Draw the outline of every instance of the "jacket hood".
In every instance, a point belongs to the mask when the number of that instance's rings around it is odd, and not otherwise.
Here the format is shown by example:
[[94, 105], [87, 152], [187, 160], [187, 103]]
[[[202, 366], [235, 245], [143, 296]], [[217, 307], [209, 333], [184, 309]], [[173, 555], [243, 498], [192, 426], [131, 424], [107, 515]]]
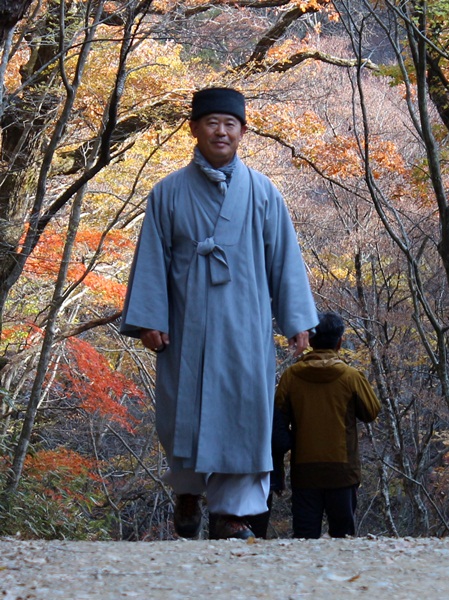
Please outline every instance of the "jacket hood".
[[331, 382], [339, 378], [347, 369], [346, 363], [339, 357], [337, 352], [332, 350], [314, 350], [308, 353], [292, 366], [292, 371], [294, 375], [304, 380], [312, 382]]

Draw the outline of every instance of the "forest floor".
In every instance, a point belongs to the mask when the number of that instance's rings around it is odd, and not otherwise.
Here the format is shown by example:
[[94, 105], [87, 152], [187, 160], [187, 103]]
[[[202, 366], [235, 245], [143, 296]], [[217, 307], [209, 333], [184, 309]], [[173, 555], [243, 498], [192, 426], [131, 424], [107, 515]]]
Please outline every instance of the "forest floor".
[[325, 538], [304, 541], [290, 539], [256, 540], [252, 543], [235, 540], [212, 541], [204, 540], [187, 541], [131, 542], [24, 541], [13, 538], [0, 538], [0, 599], [5, 600], [112, 600], [127, 599], [142, 600], [210, 598], [232, 600], [268, 599], [273, 600], [319, 599], [346, 600], [351, 597], [370, 599], [386, 597], [397, 600], [449, 598], [449, 538], [384, 538], [366, 537], [340, 540]]

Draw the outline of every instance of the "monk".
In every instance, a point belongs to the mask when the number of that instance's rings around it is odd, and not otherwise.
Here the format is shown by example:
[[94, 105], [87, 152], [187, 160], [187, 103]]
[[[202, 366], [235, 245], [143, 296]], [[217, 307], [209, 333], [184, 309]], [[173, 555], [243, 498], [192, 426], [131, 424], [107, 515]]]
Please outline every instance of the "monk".
[[245, 517], [266, 512], [272, 466], [271, 439], [275, 378], [275, 353], [273, 337], [273, 316], [297, 357], [307, 347], [310, 330], [319, 322], [296, 234], [281, 194], [266, 176], [245, 166], [236, 153], [247, 128], [245, 97], [233, 88], [207, 88], [193, 94], [190, 130], [196, 142], [191, 163], [157, 183], [151, 192], [131, 271], [120, 333], [141, 339], [144, 346], [157, 353], [156, 402], [156, 424], [158, 435], [166, 453], [169, 469], [163, 478], [175, 492], [174, 527], [180, 537], [197, 537], [201, 527], [201, 501], [206, 496], [209, 511], [217, 516], [214, 535], [220, 539], [253, 537]]

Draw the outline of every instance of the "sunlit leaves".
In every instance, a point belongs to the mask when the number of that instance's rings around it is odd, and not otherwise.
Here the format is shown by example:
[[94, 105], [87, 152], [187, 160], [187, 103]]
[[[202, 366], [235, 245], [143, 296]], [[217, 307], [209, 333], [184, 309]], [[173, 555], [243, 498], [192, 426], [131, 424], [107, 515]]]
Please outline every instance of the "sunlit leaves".
[[[318, 303], [341, 311], [350, 325], [344, 357], [368, 370], [373, 352], [378, 352], [377, 372], [385, 369], [394, 397], [407, 404], [430, 389], [424, 373], [433, 381], [419, 341], [405, 260], [390, 241], [376, 214], [364, 180], [368, 171], [395, 233], [407, 242], [430, 299], [443, 313], [447, 298], [437, 258], [438, 223], [429, 178], [429, 166], [420, 140], [407, 113], [406, 101], [416, 105], [414, 66], [405, 44], [402, 48], [410, 88], [390, 52], [387, 66], [374, 78], [366, 68], [361, 71], [368, 129], [367, 138], [357, 96], [357, 61], [353, 61], [353, 49], [340, 26], [338, 35], [329, 34], [328, 16], [306, 19], [307, 14], [331, 6], [326, 1], [257, 2], [157, 1], [146, 3], [131, 29], [133, 44], [127, 59], [123, 95], [117, 109], [118, 121], [111, 144], [111, 161], [86, 185], [81, 212], [81, 223], [68, 267], [64, 302], [54, 328], [59, 332], [121, 309], [131, 260], [148, 193], [157, 180], [190, 161], [193, 143], [186, 123], [192, 91], [205, 85], [235, 85], [247, 95], [250, 133], [244, 137], [245, 159], [276, 181], [292, 211]], [[130, 373], [154, 398], [154, 362], [138, 343], [120, 338], [115, 325], [80, 334], [80, 339], [56, 344], [46, 380], [46, 396], [40, 411], [42, 437], [55, 445], [70, 439], [89, 448], [92, 441], [82, 427], [98, 426], [100, 439], [111, 423], [128, 436], [124, 444], [140, 444], [141, 438], [133, 433], [147, 412], [137, 410], [142, 394], [122, 373]], [[107, 2], [103, 22], [91, 46], [83, 80], [53, 161], [45, 191], [45, 209], [96, 161], [117, 76], [127, 3]], [[2, 348], [11, 355], [38, 349], [42, 341], [64, 248], [72, 198], [45, 230], [9, 298]], [[42, 128], [42, 146], [29, 167], [35, 174], [43, 162], [54, 123], [67, 91], [55, 66], [54, 76], [40, 88], [56, 105]], [[20, 85], [20, 68], [40, 43], [34, 22], [30, 25], [7, 70], [8, 91]], [[44, 454], [39, 462], [33, 447], [33, 469], [45, 479], [63, 481], [71, 460], [77, 466], [77, 456]], [[429, 34], [440, 49], [447, 44], [447, 0], [428, 2]], [[246, 63], [260, 38], [280, 19], [292, 12], [300, 15], [281, 35], [264, 44], [258, 56], [257, 75]], [[11, 407], [26, 405], [30, 385], [19, 388], [18, 379], [32, 381], [35, 365], [25, 366], [14, 378]], [[76, 37], [72, 21], [73, 43], [63, 61], [70, 82], [75, 72], [75, 60], [84, 31], [84, 21]], [[46, 427], [60, 408], [72, 427], [51, 440]], [[367, 22], [363, 44], [380, 54], [387, 37], [376, 30], [373, 43]], [[442, 176], [447, 177], [444, 128], [433, 128], [442, 149]], [[34, 124], [39, 123], [42, 95], [31, 96], [30, 109]], [[29, 177], [18, 196], [33, 203], [35, 190]], [[107, 466], [128, 464], [122, 445]], [[285, 350], [285, 338], [275, 340], [280, 351]], [[58, 39], [56, 29], [46, 40], [53, 43]], [[156, 462], [156, 444], [147, 451]], [[432, 345], [436, 338], [425, 331], [426, 341]], [[197, 20], [183, 21], [185, 15], [200, 15]], [[329, 57], [348, 59], [343, 63], [327, 61]], [[72, 421], [82, 425], [73, 436]], [[447, 68], [445, 59], [440, 61], [443, 74]], [[130, 413], [139, 415], [139, 423], [130, 418]], [[54, 428], [60, 434], [62, 419]], [[131, 479], [125, 474], [123, 489]]]
[[295, 38], [293, 39], [287, 39], [280, 43], [270, 48], [267, 53], [267, 58], [269, 62], [280, 61], [278, 62], [288, 61], [288, 57], [293, 54], [300, 51], [305, 49], [304, 42]]
[[27, 456], [25, 466], [26, 474], [42, 481], [50, 473], [54, 473], [59, 471], [63, 474], [66, 484], [78, 478], [89, 478], [97, 480], [98, 478], [95, 473], [96, 469], [96, 462], [90, 458], [83, 457], [78, 453], [63, 447], [53, 450], [41, 450]]
[[360, 177], [363, 173], [363, 164], [358, 151], [358, 147], [354, 138], [347, 136], [337, 136], [328, 141], [320, 140], [305, 150], [305, 156], [314, 162], [330, 177], [339, 177], [343, 178], [350, 177]]
[[120, 373], [114, 370], [108, 362], [105, 356], [101, 354], [90, 344], [80, 339], [73, 338], [67, 341], [67, 346], [70, 353], [70, 359], [62, 368], [65, 377], [67, 393], [78, 400], [80, 408], [119, 424], [126, 429], [132, 430], [134, 421], [126, 405], [125, 399], [131, 396], [135, 399], [142, 399], [142, 391], [130, 380]]
[[317, 1], [319, 0], [292, 0], [289, 4], [298, 6], [303, 13], [308, 12], [319, 11], [326, 3], [330, 4], [332, 0]]
[[[145, 40], [137, 46], [127, 65], [127, 75], [120, 113], [122, 118], [128, 117], [132, 114], [142, 115], [148, 120], [150, 108], [157, 113], [158, 107], [169, 101], [180, 109], [186, 106], [186, 97], [192, 87], [192, 72], [188, 64], [180, 59], [182, 47], [171, 43], [162, 44]], [[119, 60], [120, 40], [120, 31], [116, 32], [117, 40], [112, 40], [110, 28], [102, 28], [99, 39], [90, 55], [82, 91], [77, 100], [77, 110], [82, 119], [80, 124], [88, 128], [97, 127], [103, 118]], [[104, 40], [101, 39], [101, 33], [106, 36]], [[154, 119], [154, 114], [150, 117]]]
[[[116, 280], [116, 273], [124, 267], [123, 258], [124, 251], [133, 251], [134, 245], [126, 233], [118, 230], [113, 231], [103, 240], [102, 232], [94, 229], [86, 230], [82, 229], [78, 232], [75, 249], [71, 262], [68, 268], [68, 282], [73, 283], [80, 280], [84, 286], [91, 291], [99, 304], [108, 304], [117, 308], [122, 306], [126, 289], [125, 283]], [[45, 233], [26, 265], [25, 273], [34, 279], [47, 279], [54, 280], [59, 270], [64, 243], [62, 234], [49, 228]], [[101, 252], [97, 260], [101, 265], [102, 272], [88, 271], [87, 266], [90, 259], [100, 246], [102, 241]]]
[[258, 109], [254, 108], [250, 111], [250, 123], [256, 129], [272, 135], [291, 138], [293, 136], [317, 137], [323, 134], [326, 129], [322, 121], [317, 114], [310, 111], [306, 111], [299, 115], [294, 103], [284, 102], [277, 104], [264, 104], [262, 108]]
[[447, 32], [449, 21], [449, 4], [448, 0], [429, 0], [426, 2], [427, 6], [427, 16], [433, 30], [438, 32], [442, 35], [445, 43], [448, 43]]

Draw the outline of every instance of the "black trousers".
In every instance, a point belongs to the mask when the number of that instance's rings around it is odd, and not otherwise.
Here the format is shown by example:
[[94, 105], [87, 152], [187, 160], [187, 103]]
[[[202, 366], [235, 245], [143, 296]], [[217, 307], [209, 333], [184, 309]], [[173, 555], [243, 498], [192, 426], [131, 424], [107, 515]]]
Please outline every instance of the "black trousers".
[[348, 487], [332, 489], [312, 489], [292, 488], [292, 497], [293, 538], [317, 539], [321, 536], [323, 515], [326, 514], [329, 526], [329, 536], [337, 538], [355, 535], [355, 513], [357, 502], [357, 493], [358, 485]]

